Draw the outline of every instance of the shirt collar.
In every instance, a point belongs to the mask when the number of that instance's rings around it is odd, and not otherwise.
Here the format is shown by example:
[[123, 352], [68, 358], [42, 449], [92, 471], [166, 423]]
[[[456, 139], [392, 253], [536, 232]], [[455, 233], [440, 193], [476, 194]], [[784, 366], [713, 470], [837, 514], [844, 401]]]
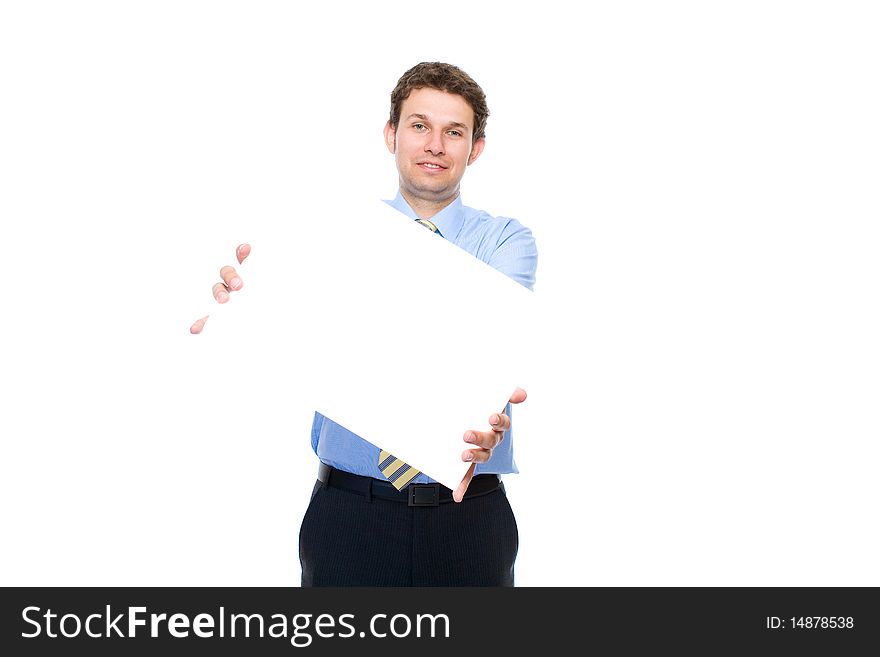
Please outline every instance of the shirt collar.
[[[441, 235], [446, 239], [454, 242], [460, 232], [464, 222], [464, 214], [461, 196], [458, 195], [455, 200], [429, 219], [436, 225]], [[393, 200], [388, 202], [391, 206], [414, 220], [420, 218], [399, 192]]]

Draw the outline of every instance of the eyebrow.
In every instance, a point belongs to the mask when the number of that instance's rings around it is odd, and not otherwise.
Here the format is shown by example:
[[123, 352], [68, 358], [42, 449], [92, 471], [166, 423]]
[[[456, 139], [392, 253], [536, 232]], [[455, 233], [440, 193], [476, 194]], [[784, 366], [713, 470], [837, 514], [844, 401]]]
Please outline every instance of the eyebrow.
[[[425, 121], [429, 121], [429, 119], [426, 115], [418, 113], [412, 113], [406, 118], [409, 120], [415, 118]], [[452, 127], [461, 128], [465, 130], [470, 130], [470, 127], [466, 124], [458, 122], [450, 122], [447, 127]]]

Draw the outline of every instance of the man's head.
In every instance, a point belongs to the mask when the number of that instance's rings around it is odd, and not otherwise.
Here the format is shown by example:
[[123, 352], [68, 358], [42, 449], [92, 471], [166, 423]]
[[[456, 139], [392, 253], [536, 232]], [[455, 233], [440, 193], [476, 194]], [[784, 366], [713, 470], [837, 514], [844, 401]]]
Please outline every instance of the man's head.
[[392, 93], [390, 118], [385, 128], [385, 139], [390, 152], [395, 154], [402, 194], [417, 212], [433, 213], [444, 207], [458, 195], [459, 184], [466, 167], [478, 158], [484, 147], [486, 121], [489, 113], [484, 92], [472, 78], [455, 66], [436, 62], [419, 64], [403, 74]]
[[391, 95], [391, 108], [389, 122], [394, 129], [398, 127], [403, 103], [414, 89], [430, 88], [461, 96], [470, 106], [474, 114], [473, 142], [485, 137], [485, 129], [489, 113], [485, 95], [480, 86], [466, 73], [454, 65], [437, 62], [423, 62], [406, 71], [401, 77]]

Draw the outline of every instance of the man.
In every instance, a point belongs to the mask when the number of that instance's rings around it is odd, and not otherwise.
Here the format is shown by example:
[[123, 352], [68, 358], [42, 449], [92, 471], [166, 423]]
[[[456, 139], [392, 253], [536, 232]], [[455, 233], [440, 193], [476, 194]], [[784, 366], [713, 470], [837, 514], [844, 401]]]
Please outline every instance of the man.
[[[318, 479], [299, 534], [303, 586], [511, 586], [518, 543], [517, 527], [499, 475], [516, 472], [510, 436], [510, 403], [505, 410], [490, 415], [488, 431], [466, 430], [464, 440], [474, 446], [462, 452], [462, 460], [472, 464], [460, 486], [453, 492], [419, 473], [400, 491], [382, 474], [380, 449], [317, 412], [312, 427], [312, 445], [321, 462]], [[454, 65], [422, 62], [403, 74], [392, 93], [390, 118], [384, 129], [385, 145], [395, 157], [400, 188], [391, 205], [530, 289], [534, 283], [537, 254], [532, 232], [513, 219], [497, 218], [463, 205], [458, 191], [466, 168], [479, 158], [485, 146], [485, 125], [489, 114], [484, 93], [476, 82]], [[222, 282], [214, 285], [214, 298], [222, 304], [243, 284], [234, 267], [221, 269]], [[240, 245], [236, 255], [240, 264], [250, 253], [250, 245]], [[524, 402], [527, 393], [518, 388], [509, 403]], [[192, 333], [201, 332], [207, 317], [193, 324]]]

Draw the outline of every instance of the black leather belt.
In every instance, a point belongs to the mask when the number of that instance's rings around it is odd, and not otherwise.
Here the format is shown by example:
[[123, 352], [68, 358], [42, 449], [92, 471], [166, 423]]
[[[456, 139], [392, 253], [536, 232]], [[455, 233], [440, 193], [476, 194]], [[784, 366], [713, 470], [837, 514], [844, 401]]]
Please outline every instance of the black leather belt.
[[[442, 503], [453, 502], [452, 490], [440, 484], [409, 484], [402, 490], [398, 491], [390, 482], [354, 474], [320, 463], [318, 478], [324, 485], [360, 494], [368, 498], [375, 497], [381, 499], [404, 503], [410, 506], [437, 506]], [[504, 486], [497, 474], [483, 474], [473, 477], [464, 496], [464, 500], [490, 493]]]

